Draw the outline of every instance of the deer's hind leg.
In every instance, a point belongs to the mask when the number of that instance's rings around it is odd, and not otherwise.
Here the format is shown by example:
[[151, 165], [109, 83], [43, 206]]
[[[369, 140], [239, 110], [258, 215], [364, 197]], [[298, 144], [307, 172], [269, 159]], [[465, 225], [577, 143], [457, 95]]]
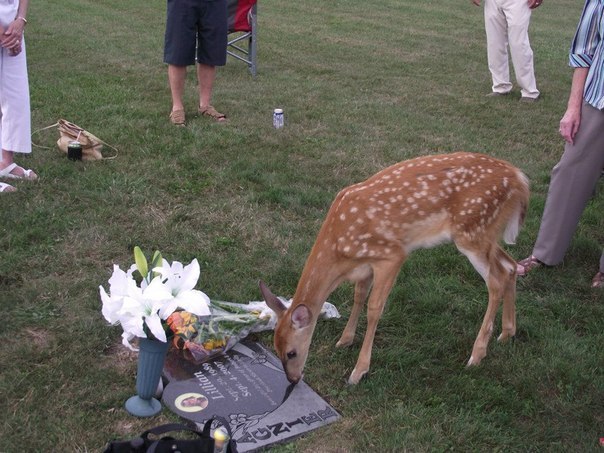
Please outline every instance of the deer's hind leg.
[[494, 322], [499, 306], [503, 297], [504, 291], [507, 286], [506, 277], [506, 268], [503, 263], [499, 260], [500, 256], [497, 250], [501, 250], [497, 244], [495, 247], [481, 247], [475, 244], [471, 245], [467, 244], [462, 245], [456, 242], [458, 248], [469, 260], [473, 266], [486, 282], [489, 295], [487, 309], [480, 329], [473, 346], [472, 353], [467, 365], [478, 365], [486, 355], [488, 343], [492, 335]]
[[504, 282], [503, 295], [502, 331], [497, 340], [503, 342], [515, 336], [516, 330], [516, 315], [515, 311], [516, 297], [516, 262], [502, 249], [498, 246], [496, 251], [499, 263], [503, 266], [501, 281]]

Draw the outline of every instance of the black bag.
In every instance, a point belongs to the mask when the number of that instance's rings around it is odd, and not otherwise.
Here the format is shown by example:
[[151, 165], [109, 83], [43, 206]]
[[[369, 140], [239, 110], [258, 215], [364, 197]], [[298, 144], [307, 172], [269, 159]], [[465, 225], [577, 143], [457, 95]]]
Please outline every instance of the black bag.
[[[181, 424], [168, 424], [155, 427], [144, 432], [138, 437], [128, 441], [110, 441], [103, 453], [173, 453], [177, 451], [184, 453], [214, 453], [215, 442], [210, 433], [211, 427], [214, 421], [217, 421], [226, 428], [229, 435], [229, 439], [225, 451], [228, 453], [237, 453], [236, 443], [232, 438], [231, 428], [226, 420], [219, 416], [215, 416], [206, 422], [201, 432]], [[149, 435], [159, 436], [173, 431], [184, 431], [196, 434], [198, 439], [183, 439], [179, 440], [169, 436], [165, 436], [158, 439], [149, 439]]]

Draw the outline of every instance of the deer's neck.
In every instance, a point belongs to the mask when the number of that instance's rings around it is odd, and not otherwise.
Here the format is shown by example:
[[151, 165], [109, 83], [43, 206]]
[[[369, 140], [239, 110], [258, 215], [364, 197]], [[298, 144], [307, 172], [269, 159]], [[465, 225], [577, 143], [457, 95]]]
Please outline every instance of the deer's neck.
[[293, 306], [304, 304], [310, 309], [316, 320], [324, 303], [330, 294], [341, 281], [340, 273], [338, 266], [335, 262], [335, 250], [328, 248], [321, 247], [318, 240], [308, 257], [306, 262], [293, 299]]

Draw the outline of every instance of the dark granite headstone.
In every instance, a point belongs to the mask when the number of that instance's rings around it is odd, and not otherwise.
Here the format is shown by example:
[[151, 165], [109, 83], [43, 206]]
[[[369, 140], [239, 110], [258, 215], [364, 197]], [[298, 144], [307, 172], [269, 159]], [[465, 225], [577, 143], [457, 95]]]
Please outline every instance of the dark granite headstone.
[[164, 390], [163, 401], [173, 412], [186, 419], [193, 421], [201, 428], [206, 420], [215, 415], [221, 415], [229, 421], [240, 452], [251, 451], [292, 438], [338, 420], [341, 416], [303, 381], [294, 386], [289, 383], [277, 357], [257, 342], [240, 342], [227, 352], [209, 361], [199, 364], [187, 360], [181, 350], [173, 350], [169, 353], [164, 370], [164, 376], [169, 382]]

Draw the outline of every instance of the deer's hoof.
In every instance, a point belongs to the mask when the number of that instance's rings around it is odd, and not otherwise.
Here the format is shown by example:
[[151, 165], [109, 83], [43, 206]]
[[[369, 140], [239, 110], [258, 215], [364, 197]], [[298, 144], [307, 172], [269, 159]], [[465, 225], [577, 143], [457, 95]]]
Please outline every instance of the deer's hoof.
[[483, 358], [476, 358], [473, 356], [472, 355], [467, 363], [467, 367], [476, 366], [478, 366], [480, 363], [482, 359]]
[[350, 346], [353, 342], [353, 340], [351, 339], [342, 339], [342, 338], [336, 343], [336, 347], [340, 348], [341, 347], [346, 347]]
[[501, 343], [507, 342], [510, 339], [514, 339], [516, 333], [503, 331], [503, 332], [498, 336], [497, 341]]
[[363, 377], [367, 372], [368, 371], [358, 372], [355, 368], [351, 374], [347, 382], [348, 382], [349, 385], [354, 385], [358, 384]]

